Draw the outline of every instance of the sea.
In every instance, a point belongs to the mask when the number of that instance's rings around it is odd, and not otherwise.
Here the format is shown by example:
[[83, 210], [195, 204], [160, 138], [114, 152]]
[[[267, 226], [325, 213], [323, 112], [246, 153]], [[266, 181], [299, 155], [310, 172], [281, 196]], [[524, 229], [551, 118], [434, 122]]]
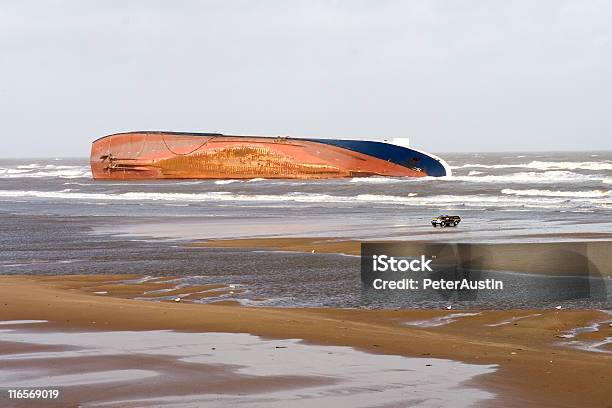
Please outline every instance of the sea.
[[[0, 159], [0, 274], [108, 274], [135, 273], [147, 276], [179, 276], [186, 284], [223, 283], [241, 286], [244, 291], [237, 298], [242, 304], [256, 306], [327, 307], [365, 307], [359, 279], [359, 257], [341, 254], [299, 253], [257, 249], [193, 248], [190, 242], [217, 239], [273, 237], [328, 237], [361, 240], [424, 240], [467, 243], [588, 241], [612, 239], [612, 152], [440, 153], [453, 169], [452, 177], [392, 178], [375, 177], [334, 180], [201, 180], [93, 181], [87, 158], [43, 158]], [[549, 307], [552, 302], [510, 298], [462, 301], [449, 299], [382, 302], [368, 307], [442, 307], [454, 301], [461, 307], [509, 308], [522, 307]], [[432, 216], [459, 215], [463, 222], [456, 228], [434, 229], [430, 223]], [[565, 300], [567, 307], [588, 307], [609, 308], [608, 299]], [[609, 278], [604, 292], [611, 293]]]

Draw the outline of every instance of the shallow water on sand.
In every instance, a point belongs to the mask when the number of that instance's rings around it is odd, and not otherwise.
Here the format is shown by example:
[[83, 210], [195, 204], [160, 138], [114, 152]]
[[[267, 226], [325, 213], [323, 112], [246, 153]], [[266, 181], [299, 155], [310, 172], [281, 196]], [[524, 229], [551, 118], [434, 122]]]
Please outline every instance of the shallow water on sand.
[[322, 406], [353, 407], [388, 406], [463, 407], [472, 406], [494, 396], [490, 393], [465, 384], [477, 375], [494, 372], [495, 366], [466, 364], [448, 360], [425, 358], [412, 358], [364, 353], [348, 347], [317, 346], [305, 344], [298, 340], [265, 340], [249, 334], [205, 333], [186, 333], [170, 331], [117, 331], [63, 332], [51, 329], [42, 324], [8, 324], [7, 329], [0, 332], [0, 342], [27, 343], [35, 346], [27, 352], [10, 353], [10, 346], [0, 348], [0, 387], [57, 386], [62, 388], [63, 396], [61, 403], [79, 403], [93, 407], [145, 407], [149, 406], [192, 407], [246, 406], [251, 407], [318, 407]]

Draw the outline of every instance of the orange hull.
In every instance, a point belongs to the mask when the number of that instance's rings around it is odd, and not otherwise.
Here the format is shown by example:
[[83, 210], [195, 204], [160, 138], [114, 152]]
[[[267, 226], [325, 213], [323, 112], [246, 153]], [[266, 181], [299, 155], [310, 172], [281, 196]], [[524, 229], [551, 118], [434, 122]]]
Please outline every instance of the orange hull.
[[383, 176], [397, 176], [420, 177], [428, 175], [417, 166], [410, 167], [352, 150], [307, 139], [279, 138], [160, 132], [130, 132], [107, 136], [93, 142], [90, 159], [93, 177], [97, 179], [241, 179], [261, 178], [320, 179], [378, 175]]

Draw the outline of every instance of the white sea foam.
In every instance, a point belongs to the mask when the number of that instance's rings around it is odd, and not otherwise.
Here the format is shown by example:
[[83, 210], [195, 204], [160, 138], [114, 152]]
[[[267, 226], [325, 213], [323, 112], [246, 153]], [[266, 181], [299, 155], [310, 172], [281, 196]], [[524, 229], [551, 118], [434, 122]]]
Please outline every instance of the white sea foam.
[[233, 183], [238, 182], [239, 182], [239, 180], [231, 179], [227, 180], [216, 180], [214, 183], [218, 185], [224, 185]]
[[537, 161], [532, 161], [528, 163], [514, 164], [497, 164], [493, 165], [477, 164], [472, 164], [470, 163], [459, 166], [453, 166], [452, 169], [469, 168], [486, 168], [493, 169], [516, 168], [530, 168], [542, 170], [612, 170], [612, 161], [606, 160], [607, 161], [575, 162], [559, 162]]
[[129, 192], [117, 194], [89, 193], [73, 192], [66, 190], [58, 191], [34, 191], [12, 190], [0, 190], [0, 197], [30, 197], [60, 199], [79, 199], [140, 201], [144, 200], [155, 201], [249, 201], [274, 202], [284, 201], [307, 202], [347, 202], [362, 201], [369, 202], [373, 201], [382, 202], [400, 202], [416, 195], [416, 193], [410, 193], [405, 196], [372, 195], [366, 194], [355, 196], [335, 196], [324, 194], [294, 192], [280, 195], [258, 195], [234, 194], [227, 192], [183, 193], [162, 193], [140, 192]]
[[353, 178], [349, 181], [352, 183], [375, 184], [383, 184], [400, 182], [408, 179], [403, 178], [399, 178], [379, 177], [355, 177], [357, 178]]
[[40, 164], [34, 163], [30, 163], [32, 164], [24, 165], [18, 165], [17, 168], [20, 169], [32, 169], [42, 167]]
[[475, 171], [471, 171], [467, 176], [453, 176], [439, 178], [443, 180], [482, 183], [546, 183], [559, 182], [566, 183], [585, 181], [604, 181], [608, 178], [580, 174], [568, 171], [523, 172], [505, 175], [476, 175], [482, 173]]
[[9, 320], [5, 321], [0, 321], [0, 325], [16, 325], [29, 324], [44, 323], [49, 322], [46, 320]]
[[55, 169], [59, 170], [64, 169], [82, 169], [83, 167], [88, 168], [90, 168], [86, 166], [70, 165], [46, 165], [45, 168], [48, 169]]
[[54, 177], [61, 178], [74, 178], [91, 177], [91, 172], [89, 166], [57, 165], [47, 165], [43, 166], [38, 164], [33, 163], [26, 165], [19, 165], [13, 168], [0, 168], [0, 178], [50, 178]]
[[556, 191], [548, 190], [530, 189], [522, 190], [506, 189], [502, 189], [502, 194], [522, 196], [533, 196], [556, 197], [581, 198], [599, 198], [610, 197], [610, 191], [599, 190], [581, 191]]
[[42, 191], [0, 190], [0, 197], [15, 198], [32, 197], [30, 198], [108, 201], [116, 200], [144, 202], [148, 201], [185, 202], [251, 202], [274, 203], [286, 202], [311, 203], [320, 205], [331, 204], [368, 204], [418, 206], [456, 206], [480, 208], [484, 207], [523, 208], [557, 208], [561, 206], [566, 207], [574, 200], [577, 207], [586, 204], [601, 206], [605, 206], [605, 201], [600, 198], [572, 198], [569, 202], [567, 197], [551, 195], [543, 197], [533, 193], [533, 197], [513, 196], [512, 192], [521, 190], [510, 190], [511, 194], [505, 193], [499, 196], [483, 195], [450, 195], [420, 196], [416, 193], [408, 193], [404, 195], [391, 195], [363, 194], [348, 196], [293, 192], [279, 195], [241, 194], [235, 194], [228, 192], [178, 193], [133, 192], [108, 194], [98, 193], [86, 193], [75, 191]]
[[350, 183], [376, 184], [403, 183], [461, 182], [476, 183], [562, 183], [583, 182], [587, 181], [594, 182], [602, 182], [608, 184], [612, 183], [612, 179], [608, 177], [597, 175], [587, 175], [564, 170], [535, 171], [514, 173], [503, 175], [493, 175], [477, 170], [471, 170], [468, 175], [462, 176], [458, 175], [438, 177], [432, 177], [430, 176], [418, 178], [388, 178], [382, 177], [360, 178], [350, 179]]

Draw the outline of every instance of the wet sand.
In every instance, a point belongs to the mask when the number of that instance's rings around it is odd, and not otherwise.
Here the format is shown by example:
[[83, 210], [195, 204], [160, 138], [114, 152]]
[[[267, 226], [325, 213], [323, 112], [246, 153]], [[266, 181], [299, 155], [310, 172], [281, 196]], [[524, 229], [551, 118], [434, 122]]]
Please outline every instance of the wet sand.
[[[462, 267], [467, 269], [509, 271], [560, 276], [573, 276], [612, 277], [612, 241], [572, 241], [566, 242], [503, 243], [461, 244], [451, 243], [445, 256], [452, 262], [458, 259]], [[335, 238], [254, 238], [256, 239], [214, 240], [190, 244], [197, 247], [242, 248], [253, 248], [285, 251], [339, 253], [356, 256], [360, 254], [360, 242]], [[378, 243], [385, 243], [402, 246], [402, 253], [415, 256], [428, 253], [436, 242], [426, 241], [371, 241]], [[438, 253], [438, 260], [442, 259]]]
[[[134, 280], [132, 286], [142, 285], [148, 290], [154, 290], [150, 281], [139, 282], [140, 277], [120, 275], [47, 277], [0, 276], [0, 320], [47, 319], [51, 328], [56, 331], [173, 330], [191, 332], [246, 333], [272, 339], [303, 339], [309, 343], [330, 346], [347, 346], [377, 354], [447, 359], [467, 363], [499, 366], [495, 372], [475, 377], [467, 386], [480, 388], [496, 395], [496, 399], [482, 402], [487, 406], [590, 407], [608, 406], [612, 397], [612, 357], [606, 345], [598, 352], [581, 350], [574, 341], [593, 344], [612, 336], [609, 314], [594, 310], [449, 311], [431, 310], [284, 309], [251, 308], [223, 305], [197, 305], [180, 302], [152, 302], [125, 298], [126, 292], [118, 291], [117, 296], [95, 294], [105, 284], [111, 289], [127, 278]], [[597, 331], [576, 334], [570, 339], [566, 335], [576, 328], [591, 326], [599, 322]], [[0, 343], [1, 354], [20, 352], [15, 342]], [[446, 318], [449, 322], [432, 325], [414, 323]], [[311, 379], [297, 378], [286, 381], [307, 382]], [[158, 279], [158, 285], [164, 285], [166, 280]], [[448, 318], [448, 314], [466, 314]]]
[[[43, 386], [53, 384], [63, 389], [62, 406], [79, 403], [93, 407], [141, 407], [145, 406], [196, 407], [242, 406], [267, 408], [293, 406], [310, 407], [331, 406], [355, 408], [398, 404], [457, 408], [470, 406], [493, 397], [491, 393], [463, 384], [466, 380], [495, 371], [494, 365], [470, 364], [431, 358], [416, 358], [368, 353], [349, 347], [310, 345], [297, 340], [268, 340], [248, 334], [226, 333], [203, 333], [168, 331], [123, 331], [73, 330], [66, 332], [40, 325], [11, 325], [11, 330], [0, 332], [0, 344], [11, 339], [34, 341], [39, 348], [17, 355], [0, 355], [0, 384], [8, 383], [14, 386]], [[47, 347], [65, 345], [66, 349], [49, 351]]]

